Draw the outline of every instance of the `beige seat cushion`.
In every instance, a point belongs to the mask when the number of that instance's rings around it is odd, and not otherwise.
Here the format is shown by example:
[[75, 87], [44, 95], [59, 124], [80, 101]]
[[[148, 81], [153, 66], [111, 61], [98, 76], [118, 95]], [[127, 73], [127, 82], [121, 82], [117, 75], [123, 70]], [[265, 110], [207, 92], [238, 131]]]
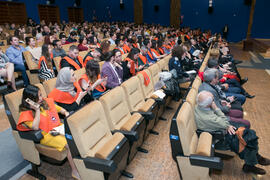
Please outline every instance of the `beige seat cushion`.
[[211, 148], [212, 140], [212, 136], [211, 134], [207, 132], [203, 132], [202, 134], [201, 132], [199, 139], [196, 151], [196, 154], [204, 156], [210, 156], [211, 154]]
[[61, 152], [54, 148], [46, 146], [39, 144], [37, 144], [35, 145], [40, 154], [41, 154], [46, 156], [57, 160], [60, 161], [64, 160], [67, 156], [67, 150], [65, 150], [61, 151]]
[[138, 113], [134, 113], [131, 117], [121, 128], [121, 130], [128, 131], [130, 131], [141, 117], [143, 117]]
[[139, 108], [138, 111], [146, 112], [152, 107], [155, 102], [155, 100], [153, 99], [148, 99], [143, 106], [144, 107]]
[[112, 136], [110, 140], [108, 140], [106, 144], [97, 151], [95, 155], [96, 158], [105, 159], [108, 157], [108, 156], [122, 140], [124, 137], [124, 135], [118, 132], [116, 133]]

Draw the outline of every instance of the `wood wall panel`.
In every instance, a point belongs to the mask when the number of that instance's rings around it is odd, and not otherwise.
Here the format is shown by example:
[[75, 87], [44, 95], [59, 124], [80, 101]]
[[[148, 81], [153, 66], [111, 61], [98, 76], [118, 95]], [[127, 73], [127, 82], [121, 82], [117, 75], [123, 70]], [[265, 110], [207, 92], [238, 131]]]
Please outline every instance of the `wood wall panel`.
[[80, 23], [84, 21], [84, 17], [83, 8], [76, 8], [70, 7], [69, 9], [68, 7], [68, 12], [69, 22], [73, 22]]
[[181, 0], [170, 0], [170, 25], [176, 27], [180, 27], [180, 14], [181, 4]]
[[142, 24], [143, 22], [143, 0], [134, 0], [134, 22], [137, 24]]
[[46, 24], [51, 23], [49, 22], [55, 23], [56, 21], [59, 25], [60, 23], [60, 16], [59, 7], [57, 6], [44, 5], [40, 5], [38, 6], [40, 21], [45, 20]]
[[25, 24], [27, 20], [27, 16], [25, 4], [24, 3], [12, 2], [6, 2], [0, 1], [0, 24], [9, 23], [9, 24], [13, 23], [18, 24]]

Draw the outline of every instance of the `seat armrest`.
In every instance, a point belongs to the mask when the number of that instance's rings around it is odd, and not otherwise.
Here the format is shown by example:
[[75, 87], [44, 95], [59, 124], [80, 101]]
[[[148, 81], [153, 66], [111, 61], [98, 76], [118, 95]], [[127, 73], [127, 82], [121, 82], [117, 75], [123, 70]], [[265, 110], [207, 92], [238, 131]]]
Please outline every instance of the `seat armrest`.
[[[153, 98], [156, 102], [157, 103], [159, 104], [157, 105], [161, 105], [165, 104], [165, 98], [167, 97], [162, 98], [164, 99], [158, 98]], [[151, 98], [146, 98], [145, 101], [146, 101]]]
[[148, 112], [138, 111], [135, 111], [131, 112], [131, 114], [138, 113], [140, 114], [145, 118], [143, 119], [150, 120], [154, 119], [154, 113], [152, 112]]
[[28, 71], [30, 71], [30, 73], [37, 74], [39, 73], [39, 69], [33, 69]]
[[117, 130], [113, 130], [112, 133], [113, 134], [117, 132], [120, 132], [121, 133], [131, 142], [137, 141], [139, 138], [138, 132], [136, 131], [129, 131]]
[[196, 132], [198, 136], [203, 132], [207, 132], [211, 134], [214, 140], [220, 140], [224, 139], [224, 135], [225, 136], [223, 132], [224, 131], [213, 131], [211, 132], [205, 131], [198, 129], [197, 128]]
[[40, 142], [40, 141], [43, 137], [42, 132], [41, 134], [42, 130], [40, 130], [34, 131], [36, 130], [32, 130], [30, 131], [18, 131], [21, 138], [25, 139], [32, 140], [35, 142]]
[[192, 156], [191, 154], [189, 158], [191, 165], [203, 167], [207, 167], [208, 168], [222, 170], [223, 168], [223, 163], [221, 159], [222, 158], [217, 157], [203, 156], [193, 154]]
[[101, 159], [93, 157], [82, 158], [78, 158], [76, 157], [73, 159], [78, 159], [83, 160], [84, 163], [86, 168], [104, 172], [109, 173], [113, 173], [117, 169], [117, 165], [113, 160]]

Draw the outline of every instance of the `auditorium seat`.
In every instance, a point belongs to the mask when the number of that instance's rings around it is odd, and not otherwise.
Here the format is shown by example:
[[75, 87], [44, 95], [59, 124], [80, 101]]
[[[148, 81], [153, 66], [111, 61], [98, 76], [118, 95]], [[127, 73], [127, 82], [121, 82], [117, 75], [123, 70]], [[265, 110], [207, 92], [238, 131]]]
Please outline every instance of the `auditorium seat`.
[[191, 88], [188, 93], [185, 100], [187, 102], [193, 107], [191, 108], [194, 108], [196, 104], [196, 99], [198, 91], [194, 90], [196, 89]]
[[181, 173], [183, 179], [210, 179], [209, 174], [209, 168], [222, 170], [223, 164], [222, 160], [218, 157], [213, 157], [214, 149], [214, 145], [212, 141], [212, 135], [207, 132], [202, 132], [199, 137], [196, 132], [197, 129], [194, 117], [194, 110], [191, 105], [186, 101], [181, 107], [177, 115], [176, 120], [177, 128], [179, 135], [177, 139], [180, 141], [179, 147], [173, 147], [181, 149], [175, 158], [178, 164], [179, 170]]
[[[159, 65], [157, 63], [152, 65], [147, 69], [150, 71], [151, 75], [152, 83], [153, 83], [153, 87], [155, 87], [155, 84], [160, 80], [159, 73], [162, 72]], [[160, 108], [159, 112], [158, 117], [161, 117], [164, 111], [165, 111], [166, 105], [167, 107], [170, 103], [172, 99], [172, 97], [170, 96], [166, 96], [165, 99], [165, 103], [162, 107], [161, 105]], [[165, 62], [167, 61], [165, 60], [164, 60]], [[162, 117], [161, 119], [163, 119]]]
[[54, 58], [53, 59], [54, 62], [57, 72], [61, 71], [60, 70], [60, 62], [62, 58], [63, 57], [56, 57]]
[[53, 78], [51, 79], [43, 82], [43, 85], [46, 93], [49, 94], [55, 87], [57, 78]]
[[198, 92], [199, 87], [201, 84], [202, 83], [200, 78], [197, 76], [194, 80], [192, 84], [192, 88], [194, 89]]
[[81, 51], [79, 52], [79, 56], [83, 57], [82, 58], [83, 60], [84, 58], [86, 55], [86, 53], [87, 55], [89, 51], [88, 50], [86, 51]]
[[103, 64], [106, 62], [104, 61], [100, 61], [99, 64], [100, 68], [100, 72], [101, 72]]
[[125, 60], [128, 55], [128, 53], [122, 55], [122, 60]]
[[71, 151], [72, 157], [80, 175], [82, 179], [108, 180], [112, 180], [119, 179], [122, 173], [126, 174], [125, 169], [127, 165], [127, 160], [130, 148], [129, 143], [127, 139], [122, 133], [118, 132], [111, 133], [102, 105], [99, 101], [94, 101], [82, 108], [67, 118], [65, 125], [66, 134], [68, 143]]
[[111, 131], [118, 131], [125, 132], [124, 135], [129, 139], [131, 147], [129, 157], [129, 162], [133, 159], [136, 154], [138, 148], [140, 150], [143, 148], [139, 147], [143, 144], [144, 135], [146, 127], [146, 123], [142, 115], [136, 112], [132, 114], [131, 113], [128, 107], [128, 104], [126, 98], [124, 94], [125, 93], [122, 87], [118, 86], [102, 96], [99, 99], [103, 106], [108, 122]]
[[81, 76], [86, 73], [85, 68], [80, 68], [82, 69], [79, 69], [75, 71], [74, 72], [77, 79], [77, 80], [80, 79]]
[[110, 44], [109, 51], [110, 51], [114, 50], [116, 46], [117, 45], [113, 44], [111, 46]]
[[154, 87], [152, 81], [153, 81], [152, 76], [149, 70], [147, 69], [143, 71], [148, 75], [148, 76], [150, 80], [150, 83], [146, 86], [144, 82], [144, 77], [141, 72], [136, 75], [139, 78], [140, 82], [140, 86], [142, 89], [143, 95], [145, 99], [147, 99], [151, 98], [155, 100], [158, 104], [159, 108], [158, 116], [157, 117], [156, 122], [157, 124], [157, 119], [159, 118], [163, 120], [166, 120], [160, 116], [163, 114], [166, 105], [166, 101], [167, 97], [166, 95], [163, 99], [160, 98], [156, 95], [153, 93], [155, 92]]
[[38, 66], [33, 60], [32, 54], [28, 51], [24, 51], [26, 52], [23, 52], [24, 57], [29, 70], [26, 71], [28, 77], [30, 82], [30, 84], [35, 84], [40, 83], [39, 76], [38, 78], [39, 71]]
[[[24, 159], [30, 162], [32, 166], [31, 170], [27, 171], [27, 173], [35, 177], [44, 176], [38, 173], [38, 167], [41, 163], [41, 158], [52, 163], [61, 165], [66, 157], [68, 152], [65, 150], [61, 152], [54, 148], [53, 148], [39, 144], [39, 142], [43, 137], [41, 130], [35, 131], [26, 131], [22, 132], [17, 130], [16, 127], [20, 115], [19, 112], [19, 106], [21, 103], [23, 89], [21, 89], [16, 91], [5, 96], [4, 99], [5, 109], [12, 129], [12, 133], [15, 140]], [[40, 84], [36, 84], [39, 88], [43, 97], [48, 97], [42, 85]]]
[[[149, 133], [149, 132], [156, 133], [151, 129], [153, 129], [158, 112], [158, 107], [156, 102], [152, 99], [145, 100], [143, 96], [138, 77], [134, 76], [123, 83], [122, 82], [121, 87], [123, 87], [128, 105], [129, 111], [132, 112], [137, 111], [143, 115], [146, 121], [147, 130], [145, 133], [145, 139]], [[144, 112], [146, 113], [141, 113]]]

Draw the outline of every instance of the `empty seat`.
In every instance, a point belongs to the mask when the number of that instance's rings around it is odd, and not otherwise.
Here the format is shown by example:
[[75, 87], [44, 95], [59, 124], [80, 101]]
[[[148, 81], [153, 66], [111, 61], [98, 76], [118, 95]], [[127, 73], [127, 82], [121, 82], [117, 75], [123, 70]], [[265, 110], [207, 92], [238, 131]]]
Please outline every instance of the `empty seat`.
[[[61, 164], [64, 159], [65, 159], [67, 155], [67, 151], [65, 150], [61, 152], [54, 148], [53, 148], [39, 144], [40, 139], [43, 138], [41, 131], [26, 131], [22, 132], [17, 130], [16, 126], [20, 116], [19, 111], [19, 106], [21, 103], [23, 89], [21, 89], [9, 94], [4, 97], [4, 102], [6, 111], [10, 124], [12, 128], [12, 133], [15, 140], [21, 152], [24, 159], [30, 162], [32, 166], [32, 170], [28, 171], [29, 174], [35, 177], [40, 176], [44, 176], [38, 173], [38, 166], [41, 164], [40, 155], [42, 155], [48, 159], [53, 159], [55, 163]], [[36, 84], [39, 88], [43, 97], [48, 97], [42, 85], [40, 84]]]
[[214, 146], [212, 142], [212, 135], [207, 132], [202, 132], [198, 138], [196, 131], [197, 129], [194, 117], [194, 110], [189, 102], [185, 102], [181, 107], [178, 113], [176, 118], [176, 122], [178, 134], [178, 138], [173, 138], [179, 142], [180, 140], [179, 147], [171, 147], [173, 148], [177, 148], [181, 149], [175, 158], [178, 164], [179, 170], [181, 173], [183, 179], [210, 179], [209, 174], [209, 168], [219, 169], [223, 169], [223, 163], [219, 157], [213, 157]]
[[92, 103], [88, 104], [67, 118], [66, 129], [66, 133], [71, 138], [67, 138], [67, 139], [71, 152], [74, 162], [82, 179], [90, 179], [101, 180], [106, 179], [110, 180], [119, 179], [121, 174], [124, 170], [127, 164], [127, 160], [129, 151], [129, 144], [127, 140], [122, 133], [119, 132], [111, 133], [102, 105], [99, 101], [93, 101]]
[[104, 95], [99, 99], [103, 105], [108, 122], [109, 126], [112, 131], [117, 130], [125, 131], [127, 132], [127, 136], [128, 138], [128, 134], [135, 133], [135, 137], [139, 137], [138, 138], [130, 137], [129, 139], [131, 146], [131, 148], [129, 158], [129, 162], [133, 159], [136, 153], [138, 148], [142, 145], [144, 137], [144, 133], [146, 128], [146, 124], [144, 119], [142, 115], [138, 113], [131, 114], [129, 110], [127, 101], [122, 87], [118, 86], [110, 91]]
[[141, 114], [145, 117], [147, 125], [147, 130], [145, 134], [146, 138], [148, 134], [150, 132], [156, 133], [151, 129], [153, 129], [158, 112], [158, 107], [156, 102], [152, 99], [145, 100], [143, 96], [138, 77], [134, 76], [123, 83], [120, 85], [123, 87], [130, 112], [135, 111], [149, 113], [147, 114]]

